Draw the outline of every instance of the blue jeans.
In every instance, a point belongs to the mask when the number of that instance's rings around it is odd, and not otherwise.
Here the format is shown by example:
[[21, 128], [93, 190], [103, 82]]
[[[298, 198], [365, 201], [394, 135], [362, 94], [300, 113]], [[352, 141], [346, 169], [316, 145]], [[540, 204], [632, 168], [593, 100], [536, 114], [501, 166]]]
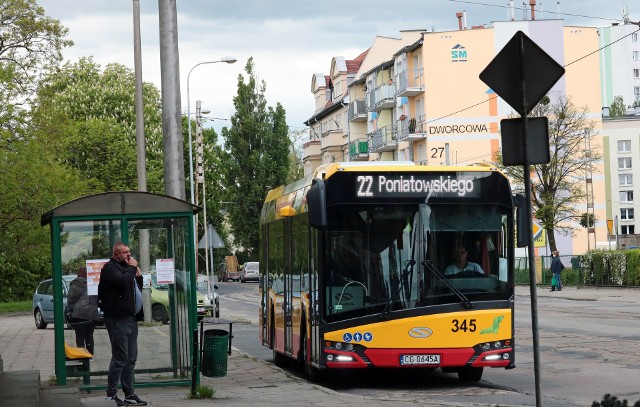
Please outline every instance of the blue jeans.
[[557, 284], [555, 288], [558, 290], [560, 290], [562, 289], [562, 285], [560, 275], [560, 273], [554, 273], [555, 276], [557, 281]]
[[105, 323], [111, 344], [112, 356], [109, 367], [107, 388], [106, 392], [108, 397], [114, 397], [117, 393], [117, 385], [120, 384], [126, 396], [134, 393], [134, 369], [137, 358], [137, 344], [138, 328], [135, 316], [129, 316], [125, 317], [104, 317]]

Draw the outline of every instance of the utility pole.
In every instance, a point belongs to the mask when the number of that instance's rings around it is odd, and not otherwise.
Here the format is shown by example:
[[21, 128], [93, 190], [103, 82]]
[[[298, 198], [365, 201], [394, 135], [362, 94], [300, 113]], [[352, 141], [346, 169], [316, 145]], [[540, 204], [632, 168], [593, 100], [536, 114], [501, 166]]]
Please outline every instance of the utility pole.
[[211, 299], [211, 293], [210, 284], [211, 280], [209, 262], [209, 237], [207, 217], [206, 183], [204, 173], [204, 154], [203, 131], [202, 124], [203, 120], [202, 114], [201, 101], [197, 99], [196, 104], [196, 182], [196, 189], [202, 191], [203, 222], [198, 222], [198, 226], [202, 225], [204, 236], [205, 250], [205, 254], [204, 258], [205, 262], [205, 273], [207, 277], [208, 285], [207, 289], [208, 293], [208, 298]]
[[164, 171], [165, 191], [166, 195], [180, 199], [185, 200], [185, 186], [183, 140], [181, 116], [178, 38], [176, 0], [158, 0], [159, 12], [161, 80], [163, 140], [164, 156]]
[[[138, 191], [147, 192], [146, 169], [146, 148], [144, 128], [144, 113], [142, 72], [141, 51], [140, 26], [140, 7], [139, 0], [133, 0], [134, 47], [135, 91], [136, 138], [137, 165]], [[147, 229], [141, 229], [139, 237], [139, 251], [138, 255], [141, 269], [143, 272], [148, 273], [150, 269], [149, 242], [149, 235]], [[142, 291], [143, 307], [148, 311], [144, 313], [144, 322], [151, 322], [151, 289], [143, 287]]]

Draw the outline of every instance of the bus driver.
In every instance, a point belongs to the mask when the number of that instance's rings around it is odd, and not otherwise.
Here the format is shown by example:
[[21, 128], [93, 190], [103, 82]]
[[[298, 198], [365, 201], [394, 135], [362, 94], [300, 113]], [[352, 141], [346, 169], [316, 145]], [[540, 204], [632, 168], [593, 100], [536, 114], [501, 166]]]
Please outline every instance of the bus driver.
[[467, 250], [463, 247], [456, 247], [454, 255], [454, 262], [447, 267], [444, 272], [445, 275], [452, 275], [457, 274], [463, 272], [475, 272], [479, 273], [484, 274], [484, 272], [479, 264], [467, 261]]

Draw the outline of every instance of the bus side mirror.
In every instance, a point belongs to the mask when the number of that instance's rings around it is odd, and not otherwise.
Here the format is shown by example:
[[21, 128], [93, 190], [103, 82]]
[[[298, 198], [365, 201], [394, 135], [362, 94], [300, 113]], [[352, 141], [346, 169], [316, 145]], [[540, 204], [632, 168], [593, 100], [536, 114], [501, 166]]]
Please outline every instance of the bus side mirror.
[[309, 218], [309, 226], [324, 230], [327, 226], [326, 199], [324, 180], [314, 179], [312, 185], [307, 193], [307, 203]]
[[527, 220], [526, 201], [525, 196], [521, 194], [515, 194], [513, 197], [514, 206], [516, 207], [516, 226], [517, 230], [516, 239], [516, 247], [524, 247], [528, 246], [530, 236], [527, 235], [528, 227]]

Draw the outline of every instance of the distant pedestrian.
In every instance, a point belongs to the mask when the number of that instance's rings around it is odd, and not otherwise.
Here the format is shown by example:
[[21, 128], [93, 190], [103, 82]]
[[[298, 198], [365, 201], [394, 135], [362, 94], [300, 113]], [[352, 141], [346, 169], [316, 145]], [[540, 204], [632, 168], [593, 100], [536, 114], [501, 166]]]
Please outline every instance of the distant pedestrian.
[[94, 295], [88, 295], [86, 273], [86, 267], [81, 267], [77, 273], [77, 277], [71, 282], [67, 298], [67, 308], [69, 312], [68, 322], [75, 332], [77, 347], [86, 348], [93, 356], [94, 352], [94, 338], [93, 336], [95, 327], [94, 323], [98, 318], [98, 298]]
[[[111, 345], [112, 355], [107, 380], [107, 399], [115, 402], [117, 406], [144, 406], [148, 403], [140, 399], [134, 392], [134, 368], [136, 363], [138, 351], [137, 345], [138, 331], [137, 320], [143, 320], [141, 290], [143, 278], [137, 261], [131, 254], [129, 247], [121, 242], [116, 242], [113, 248], [113, 255], [101, 270], [98, 290], [100, 303]], [[117, 397], [117, 385], [120, 384], [125, 394], [124, 400]]]
[[560, 259], [558, 250], [552, 251], [552, 260], [550, 270], [552, 273], [552, 284], [551, 291], [561, 291], [562, 287], [561, 278], [561, 273], [564, 268], [564, 266]]

